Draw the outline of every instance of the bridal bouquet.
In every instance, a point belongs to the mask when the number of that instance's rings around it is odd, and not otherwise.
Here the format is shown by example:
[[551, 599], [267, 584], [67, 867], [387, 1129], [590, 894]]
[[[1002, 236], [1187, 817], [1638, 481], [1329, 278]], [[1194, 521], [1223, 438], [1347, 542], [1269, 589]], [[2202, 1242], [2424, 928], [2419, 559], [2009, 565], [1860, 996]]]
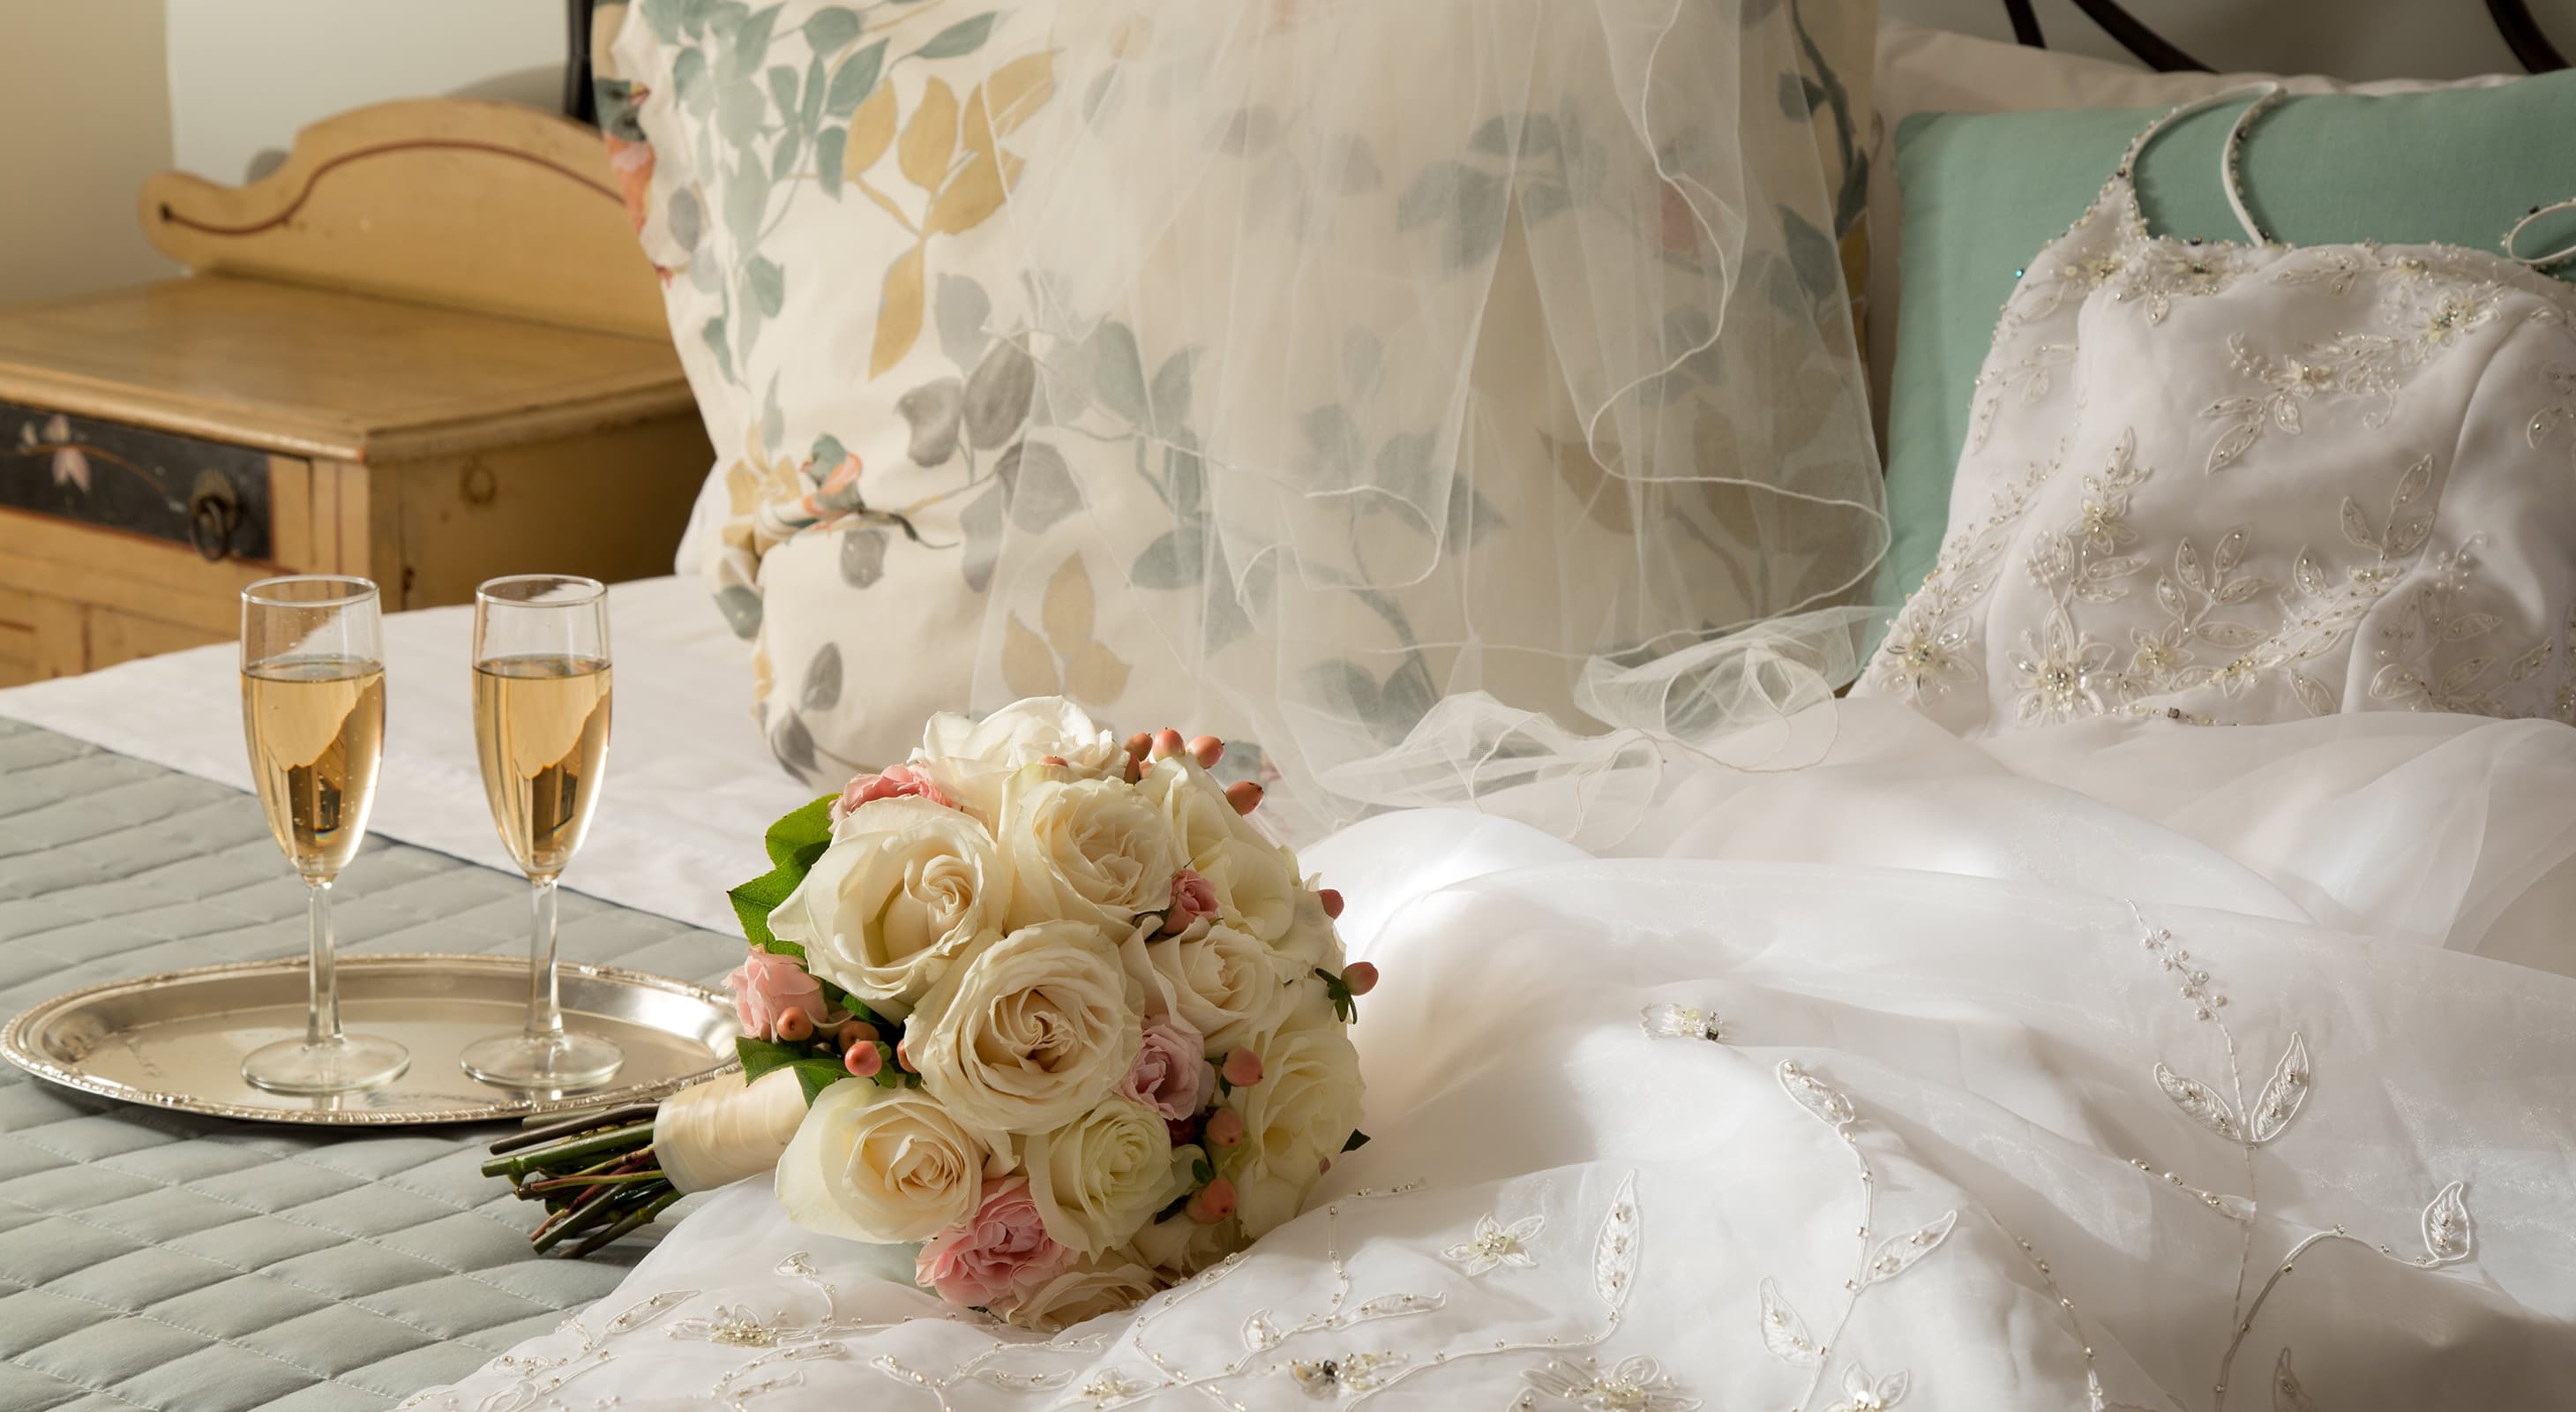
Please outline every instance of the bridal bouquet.
[[538, 1248], [588, 1230], [577, 1254], [642, 1224], [679, 1195], [773, 1168], [779, 1202], [801, 1227], [878, 1244], [917, 1244], [916, 1281], [945, 1300], [1047, 1330], [1134, 1304], [1293, 1217], [1335, 1156], [1359, 1144], [1361, 1081], [1345, 1026], [1377, 976], [1367, 963], [1346, 964], [1334, 926], [1342, 899], [1301, 876], [1295, 856], [1252, 826], [1261, 786], [1213, 778], [1223, 744], [1166, 730], [1119, 740], [1061, 698], [1022, 701], [980, 721], [936, 716], [911, 758], [781, 819], [766, 836], [774, 871], [731, 892], [752, 951], [727, 981], [740, 1015], [742, 1069], [648, 1109], [591, 1116], [499, 1144], [489, 1170], [555, 1207]]

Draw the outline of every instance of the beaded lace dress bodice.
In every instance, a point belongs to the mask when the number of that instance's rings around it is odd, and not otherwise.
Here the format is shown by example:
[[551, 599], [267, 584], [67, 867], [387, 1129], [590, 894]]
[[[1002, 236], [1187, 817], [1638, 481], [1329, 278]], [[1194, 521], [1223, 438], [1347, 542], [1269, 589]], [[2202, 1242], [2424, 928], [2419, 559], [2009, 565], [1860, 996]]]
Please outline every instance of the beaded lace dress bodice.
[[2576, 291], [2523, 260], [2443, 245], [2281, 245], [2256, 227], [2236, 183], [2235, 155], [2268, 93], [2240, 115], [2225, 144], [2227, 192], [2250, 241], [2192, 242], [2149, 232], [2132, 175], [2145, 144], [2170, 121], [2234, 94], [2179, 108], [2142, 133], [2086, 214], [2024, 267], [1980, 376], [1944, 545], [1932, 574], [1901, 612], [1859, 690], [1902, 697], [1951, 729], [1972, 734], [2117, 712], [2232, 725], [2382, 708], [2576, 719]]

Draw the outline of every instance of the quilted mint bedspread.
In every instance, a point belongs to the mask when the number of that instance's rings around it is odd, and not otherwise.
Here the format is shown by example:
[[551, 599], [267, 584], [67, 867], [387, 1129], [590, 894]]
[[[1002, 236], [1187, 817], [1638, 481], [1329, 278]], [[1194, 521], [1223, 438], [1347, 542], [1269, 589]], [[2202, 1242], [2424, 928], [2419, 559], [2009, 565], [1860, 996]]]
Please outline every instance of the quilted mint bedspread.
[[[116, 1104], [57, 1088], [0, 1065], [0, 1412], [215, 1412], [268, 1407], [304, 1412], [383, 1408], [419, 1389], [454, 1379], [610, 1290], [643, 1246], [632, 1239], [586, 1262], [530, 1258], [524, 1241], [537, 1213], [475, 1170], [494, 1128], [448, 1128], [349, 1136], [229, 1122]], [[303, 948], [303, 890], [286, 870], [250, 795], [0, 718], [0, 1017], [72, 988], [152, 971], [296, 954]], [[345, 875], [335, 909], [346, 951], [524, 951], [525, 881], [409, 846], [372, 841]], [[563, 954], [707, 982], [732, 963], [739, 941], [569, 894], [561, 918]]]

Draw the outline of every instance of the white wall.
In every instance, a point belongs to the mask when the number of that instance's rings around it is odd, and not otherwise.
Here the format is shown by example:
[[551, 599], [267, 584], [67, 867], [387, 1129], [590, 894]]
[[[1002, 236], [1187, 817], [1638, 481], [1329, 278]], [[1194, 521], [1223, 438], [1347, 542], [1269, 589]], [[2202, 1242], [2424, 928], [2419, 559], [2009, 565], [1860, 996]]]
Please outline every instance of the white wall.
[[[2450, 78], [2523, 71], [2499, 37], [2481, 0], [2123, 0], [2123, 7], [2176, 47], [2217, 69], [2326, 74], [2353, 80], [2401, 77]], [[1879, 0], [1882, 15], [2008, 42], [2012, 36], [2001, 0]], [[2131, 57], [2066, 0], [2034, 0], [2033, 7], [2050, 48], [2112, 59]], [[2561, 53], [2576, 57], [2576, 0], [2529, 0], [2530, 12]]]
[[137, 191], [145, 177], [170, 164], [171, 128], [164, 72], [164, 0], [0, 0], [0, 49], [13, 59], [0, 83], [0, 303], [84, 292], [166, 275], [175, 270], [146, 243], [136, 216]]
[[[560, 104], [567, 21], [563, 0], [167, 0], [169, 121], [176, 167], [228, 184], [243, 181], [259, 153], [288, 149], [298, 128], [324, 116], [387, 99], [458, 93], [517, 99], [552, 108]], [[74, 8], [100, 0], [13, 0], [17, 3]]]

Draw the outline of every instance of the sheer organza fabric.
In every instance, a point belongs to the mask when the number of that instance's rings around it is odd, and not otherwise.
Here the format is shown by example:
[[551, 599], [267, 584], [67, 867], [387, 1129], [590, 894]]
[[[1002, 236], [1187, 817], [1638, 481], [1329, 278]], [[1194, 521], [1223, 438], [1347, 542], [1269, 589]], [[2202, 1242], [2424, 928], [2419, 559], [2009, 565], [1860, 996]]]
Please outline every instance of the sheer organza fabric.
[[[1050, 37], [1066, 102], [1022, 130], [1029, 163], [1007, 209], [1027, 253], [1040, 392], [1088, 504], [1131, 507], [1096, 522], [1202, 710], [1258, 743], [1284, 796], [1280, 823], [1305, 834], [1374, 805], [1489, 802], [1508, 787], [1551, 780], [1543, 826], [1579, 834], [1643, 801], [1658, 754], [1680, 746], [1770, 759], [1792, 744], [1779, 723], [1853, 672], [1854, 604], [1886, 537], [1860, 373], [1832, 238], [1854, 99], [1832, 73], [1801, 82], [1817, 24], [1847, 25], [1861, 8], [1631, 0], [1183, 5], [1127, 0], [1060, 15]], [[1843, 123], [1843, 153], [1812, 136]]]

